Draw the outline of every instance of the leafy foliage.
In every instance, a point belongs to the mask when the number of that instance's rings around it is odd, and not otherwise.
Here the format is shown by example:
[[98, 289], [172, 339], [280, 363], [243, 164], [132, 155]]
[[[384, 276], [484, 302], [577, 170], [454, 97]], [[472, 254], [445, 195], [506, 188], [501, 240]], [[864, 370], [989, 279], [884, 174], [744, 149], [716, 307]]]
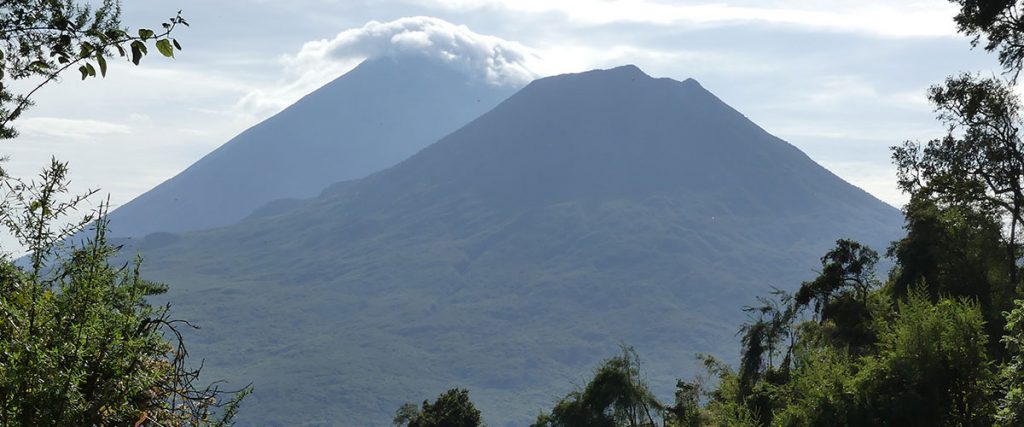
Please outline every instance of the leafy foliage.
[[1001, 425], [1009, 426], [1020, 425], [1024, 422], [1024, 300], [1017, 300], [1014, 309], [1007, 313], [1006, 334], [1002, 339], [1007, 348], [1010, 358], [1000, 371], [1004, 395], [999, 405], [998, 419]]
[[1018, 0], [950, 0], [960, 6], [960, 11], [954, 19], [960, 32], [973, 37], [972, 45], [977, 46], [983, 43], [986, 51], [996, 51], [1001, 65], [1016, 78], [1024, 67], [1024, 34], [1021, 30], [1024, 26], [1024, 9]]
[[945, 299], [933, 304], [920, 294], [912, 293], [905, 302], [899, 302], [897, 318], [882, 329], [878, 355], [864, 361], [857, 378], [858, 391], [863, 400], [861, 409], [871, 423], [887, 423], [892, 425], [979, 426], [992, 425], [994, 376], [986, 351], [987, 340], [979, 307], [970, 302]]
[[982, 311], [988, 336], [993, 337], [989, 343], [989, 354], [996, 360], [1002, 360], [1005, 349], [996, 337], [1002, 336], [1005, 323], [1004, 312], [1010, 309], [1017, 293], [1008, 268], [1006, 246], [1002, 239], [1002, 226], [996, 214], [961, 205], [941, 206], [930, 196], [918, 194], [914, 196], [905, 208], [907, 236], [890, 246], [888, 254], [895, 259], [897, 267], [891, 273], [889, 289], [897, 298], [903, 298], [914, 289], [922, 290], [934, 303], [943, 297], [965, 298], [977, 302]]
[[248, 388], [229, 402], [220, 418], [211, 417], [223, 393], [215, 386], [199, 388], [195, 385], [200, 372], [187, 364], [187, 353], [178, 328], [189, 323], [170, 318], [169, 306], [152, 307], [146, 298], [164, 292], [167, 287], [141, 279], [139, 270], [142, 260], [119, 266], [109, 264], [118, 250], [106, 241], [104, 210], [93, 224], [94, 237], [65, 249], [59, 243], [78, 229], [74, 225], [52, 229], [51, 224], [70, 212], [82, 197], [67, 197], [67, 165], [56, 161], [41, 174], [38, 182], [23, 183], [5, 176], [5, 202], [0, 208], [0, 218], [25, 247], [30, 248], [31, 267], [22, 268], [8, 257], [0, 259], [0, 362], [0, 426], [30, 426], [75, 425], [107, 426], [142, 425], [183, 426], [228, 426]]
[[898, 185], [908, 194], [933, 201], [940, 208], [956, 208], [962, 211], [1007, 218], [1004, 240], [1006, 254], [1005, 259], [1011, 283], [1017, 281], [1019, 252], [1018, 236], [1024, 216], [1024, 149], [1018, 130], [1021, 124], [1019, 100], [1009, 85], [995, 78], [980, 78], [967, 74], [948, 78], [944, 85], [931, 88], [929, 97], [936, 106], [940, 118], [949, 131], [946, 137], [930, 141], [924, 145], [909, 141], [893, 149], [893, 158], [898, 170]]
[[[148, 44], [153, 42], [162, 56], [173, 57], [174, 51], [182, 49], [180, 43], [170, 35], [178, 25], [188, 25], [187, 21], [179, 14], [162, 23], [159, 31], [143, 28], [132, 32], [120, 22], [121, 5], [119, 0], [103, 0], [99, 2], [82, 2], [73, 0], [0, 1], [0, 140], [13, 138], [18, 135], [12, 124], [32, 103], [31, 97], [40, 88], [57, 79], [65, 71], [77, 67], [82, 79], [107, 75], [108, 60], [119, 57], [137, 65], [148, 52]], [[33, 79], [34, 87], [26, 93], [15, 93], [9, 82], [23, 79]]]
[[701, 388], [701, 384], [697, 382], [689, 382], [681, 380], [677, 380], [676, 390], [674, 394], [675, 402], [672, 406], [664, 409], [663, 416], [665, 420], [665, 425], [673, 427], [698, 427], [706, 422], [704, 411], [700, 408]]
[[[663, 405], [657, 401], [640, 376], [639, 360], [634, 350], [624, 347], [622, 355], [606, 360], [596, 371], [592, 380], [581, 390], [574, 391], [556, 404], [549, 415], [544, 413], [539, 415], [533, 426], [538, 427], [579, 427], [652, 426], [662, 418]], [[680, 408], [685, 408], [685, 396]]]
[[[712, 394], [707, 409], [720, 425], [786, 425], [799, 426], [832, 425], [864, 426], [871, 425], [991, 425], [994, 419], [995, 375], [988, 357], [987, 336], [979, 305], [973, 302], [944, 298], [933, 304], [924, 292], [913, 290], [904, 299], [896, 302], [894, 312], [890, 314], [886, 304], [868, 304], [863, 307], [871, 314], [863, 319], [863, 324], [842, 324], [834, 327], [867, 331], [877, 337], [877, 345], [858, 349], [821, 332], [827, 326], [813, 320], [789, 327], [798, 329], [791, 364], [786, 366], [786, 375], [744, 376], [742, 363], [740, 375], [726, 369], [716, 369], [720, 387]], [[884, 296], [884, 290], [876, 289], [871, 296]], [[742, 360], [752, 357], [745, 353]]]
[[796, 309], [812, 307], [814, 317], [822, 327], [822, 331], [837, 345], [846, 346], [857, 353], [875, 342], [875, 336], [868, 327], [872, 320], [869, 304], [870, 291], [879, 285], [873, 274], [878, 260], [877, 252], [854, 241], [842, 239], [836, 242], [836, 247], [825, 254], [821, 259], [822, 271], [815, 280], [803, 283], [794, 297]]
[[452, 389], [438, 396], [435, 402], [423, 401], [421, 409], [412, 404], [405, 404], [397, 410], [394, 420], [395, 426], [420, 427], [477, 427], [482, 425], [481, 414], [475, 407], [469, 398], [467, 389]]

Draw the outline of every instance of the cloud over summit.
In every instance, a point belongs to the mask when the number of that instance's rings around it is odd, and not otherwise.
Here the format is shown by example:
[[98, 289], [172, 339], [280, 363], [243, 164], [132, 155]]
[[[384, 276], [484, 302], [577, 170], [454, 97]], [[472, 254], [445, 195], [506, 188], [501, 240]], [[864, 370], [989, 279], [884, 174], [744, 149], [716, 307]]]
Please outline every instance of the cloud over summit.
[[425, 56], [440, 60], [460, 69], [472, 76], [497, 85], [524, 85], [538, 76], [527, 64], [536, 56], [530, 49], [518, 43], [505, 40], [494, 36], [478, 34], [463, 25], [456, 25], [438, 18], [418, 16], [402, 18], [388, 22], [371, 21], [362, 27], [343, 31], [333, 38], [305, 43], [299, 53], [287, 60], [290, 65], [305, 68], [310, 65], [327, 61], [349, 63], [354, 60], [414, 55]]

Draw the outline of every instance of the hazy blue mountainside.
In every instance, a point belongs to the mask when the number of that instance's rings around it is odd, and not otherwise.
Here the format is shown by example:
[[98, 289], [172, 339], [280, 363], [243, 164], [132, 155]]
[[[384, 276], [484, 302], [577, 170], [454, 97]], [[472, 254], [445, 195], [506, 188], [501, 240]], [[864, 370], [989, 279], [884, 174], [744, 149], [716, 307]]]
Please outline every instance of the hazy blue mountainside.
[[135, 244], [147, 257], [149, 278], [170, 282], [179, 314], [204, 326], [194, 341], [193, 352], [208, 358], [212, 376], [255, 382], [256, 392], [243, 414], [261, 425], [333, 424], [386, 425], [401, 402], [434, 396], [451, 386], [467, 386], [492, 425], [523, 425], [624, 342], [637, 348], [658, 391], [667, 394], [677, 378], [696, 373], [695, 352], [735, 355], [736, 329], [744, 318], [740, 307], [774, 286], [789, 289], [814, 276], [818, 257], [840, 237], [858, 238], [881, 250], [900, 234], [900, 212], [838, 178], [792, 146], [762, 130], [692, 80], [655, 79], [631, 66], [538, 80], [491, 111], [400, 164], [361, 180], [338, 184], [310, 201], [281, 204], [235, 226], [179, 235], [152, 235]]
[[369, 60], [274, 116], [245, 131], [174, 177], [116, 210], [111, 216], [113, 235], [140, 236], [153, 232], [195, 230], [236, 223], [267, 202], [283, 198], [308, 198], [316, 195], [325, 187], [339, 181], [360, 178], [393, 165], [489, 110], [513, 93], [515, 88], [494, 86], [475, 79], [437, 60], [407, 56], [398, 59], [384, 58]]

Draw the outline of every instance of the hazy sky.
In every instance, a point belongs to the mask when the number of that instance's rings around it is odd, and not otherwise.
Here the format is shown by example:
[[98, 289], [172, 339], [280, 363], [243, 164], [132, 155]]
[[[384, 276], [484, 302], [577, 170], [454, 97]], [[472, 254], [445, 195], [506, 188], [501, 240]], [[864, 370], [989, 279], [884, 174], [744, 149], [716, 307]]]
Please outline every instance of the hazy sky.
[[116, 204], [125, 202], [174, 175], [233, 136], [352, 67], [375, 49], [324, 49], [337, 41], [366, 31], [368, 21], [386, 23], [406, 16], [431, 16], [466, 27], [473, 32], [518, 43], [525, 53], [513, 71], [547, 75], [634, 63], [655, 77], [692, 78], [773, 134], [787, 140], [842, 177], [896, 206], [905, 199], [895, 189], [888, 147], [907, 139], [931, 139], [942, 131], [923, 95], [927, 87], [961, 71], [996, 73], [994, 55], [970, 50], [969, 40], [956, 34], [951, 20], [955, 7], [942, 0], [909, 1], [875, 0], [754, 0], [727, 2], [631, 0], [216, 0], [170, 0], [151, 2], [125, 0], [123, 21], [131, 27], [156, 26], [180, 8], [193, 26], [176, 33], [184, 49], [174, 61], [150, 56], [139, 69], [123, 64], [112, 65], [107, 79], [82, 82], [72, 73], [60, 84], [47, 88], [37, 99], [38, 105], [18, 123], [23, 137], [5, 143], [11, 171], [22, 176], [36, 172], [52, 155], [70, 162], [77, 188], [100, 188]]

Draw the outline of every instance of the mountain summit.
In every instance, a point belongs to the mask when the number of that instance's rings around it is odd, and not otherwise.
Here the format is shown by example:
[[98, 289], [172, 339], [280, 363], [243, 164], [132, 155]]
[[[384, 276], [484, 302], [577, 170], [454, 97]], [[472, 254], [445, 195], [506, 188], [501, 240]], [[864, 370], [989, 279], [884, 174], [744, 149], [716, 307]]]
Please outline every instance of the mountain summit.
[[380, 188], [362, 192], [369, 197], [388, 199], [398, 197], [394, 190], [407, 195], [414, 188], [430, 188], [429, 193], [471, 192], [477, 196], [520, 207], [592, 197], [637, 197], [674, 194], [696, 206], [703, 197], [750, 214], [791, 214], [833, 210], [839, 215], [844, 207], [867, 206], [891, 213], [891, 208], [817, 165], [795, 147], [770, 135], [692, 80], [653, 79], [632, 65], [612, 69], [540, 79], [489, 113], [401, 165], [367, 181], [364, 186], [380, 183]]
[[763, 130], [692, 80], [654, 79], [629, 66], [537, 80], [487, 113], [392, 168], [327, 189], [317, 198], [229, 227], [142, 242], [151, 278], [169, 281], [184, 314], [204, 325], [207, 336], [194, 350], [233, 369], [217, 377], [250, 378], [259, 385], [248, 415], [268, 426], [344, 419], [356, 425], [386, 425], [397, 406], [457, 386], [468, 386], [492, 425], [521, 425], [605, 357], [615, 355], [621, 342], [637, 347], [653, 383], [667, 388], [696, 369], [695, 353], [736, 354], [734, 335], [744, 314], [737, 308], [776, 287], [792, 289], [813, 274], [817, 258], [839, 238], [855, 238], [880, 248], [899, 235], [900, 213], [821, 167], [797, 149]]
[[329, 184], [362, 177], [395, 164], [490, 109], [515, 91], [514, 87], [489, 84], [443, 61], [423, 56], [407, 55], [399, 57], [384, 57], [368, 60], [277, 114], [245, 131], [174, 177], [119, 208], [111, 214], [112, 234], [123, 236], [139, 236], [158, 231], [188, 231], [235, 223], [250, 214], [254, 209], [276, 199], [312, 197]]

